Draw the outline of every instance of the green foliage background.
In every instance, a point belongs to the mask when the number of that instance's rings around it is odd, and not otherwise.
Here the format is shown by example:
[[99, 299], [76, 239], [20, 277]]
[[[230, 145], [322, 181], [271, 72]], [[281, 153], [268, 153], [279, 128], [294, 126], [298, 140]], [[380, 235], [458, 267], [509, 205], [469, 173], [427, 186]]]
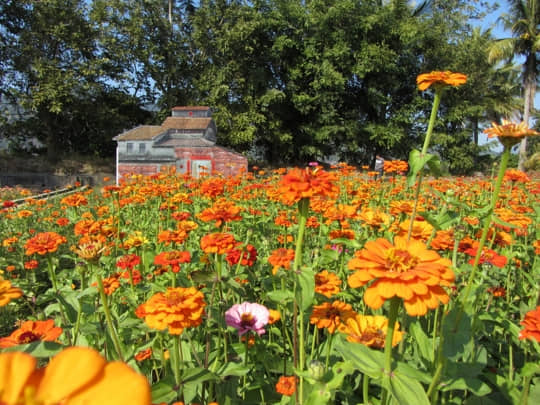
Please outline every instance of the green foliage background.
[[354, 164], [372, 164], [376, 153], [389, 158], [406, 159], [410, 150], [422, 142], [432, 101], [431, 91], [420, 93], [415, 86], [416, 75], [431, 70], [451, 70], [468, 74], [468, 83], [443, 97], [434, 150], [439, 154], [450, 172], [462, 174], [478, 169], [483, 151], [477, 137], [484, 125], [515, 110], [520, 88], [519, 72], [509, 67], [496, 69], [486, 58], [492, 39], [491, 33], [473, 29], [472, 23], [487, 9], [483, 1], [441, 0], [425, 1], [414, 7], [404, 0], [257, 0], [248, 2], [236, 0], [137, 0], [4, 0], [0, 5], [0, 93], [2, 97], [2, 134], [14, 140], [35, 137], [45, 142], [50, 159], [72, 152], [112, 157], [115, 145], [111, 137], [138, 124], [159, 124], [175, 105], [207, 105], [212, 108], [218, 129], [218, 143], [249, 155], [250, 160], [274, 165], [297, 164], [331, 157]]

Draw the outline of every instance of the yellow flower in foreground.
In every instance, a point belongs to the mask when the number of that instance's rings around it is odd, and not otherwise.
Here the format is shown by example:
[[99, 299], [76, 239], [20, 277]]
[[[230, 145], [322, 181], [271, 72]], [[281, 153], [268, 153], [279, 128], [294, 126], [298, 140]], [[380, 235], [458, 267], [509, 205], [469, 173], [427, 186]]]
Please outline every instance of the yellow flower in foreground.
[[459, 86], [466, 83], [467, 79], [467, 75], [460, 73], [456, 73], [448, 71], [433, 71], [429, 73], [420, 74], [417, 78], [417, 83], [419, 90], [423, 91], [427, 89], [432, 85], [437, 86]]
[[13, 286], [9, 280], [5, 280], [0, 277], [0, 307], [6, 305], [13, 299], [21, 297], [23, 293], [19, 288]]
[[98, 352], [91, 348], [71, 347], [64, 350], [54, 357], [44, 369], [36, 369], [36, 359], [31, 355], [20, 352], [10, 352], [0, 354], [0, 405], [47, 405], [52, 404], [75, 405], [123, 405], [151, 405], [150, 387], [146, 378], [132, 370], [129, 366], [121, 362], [107, 362]]
[[[356, 316], [345, 319], [338, 327], [339, 332], [346, 334], [348, 342], [360, 343], [370, 347], [380, 349], [384, 348], [388, 325], [388, 318], [379, 315], [373, 316], [367, 316], [359, 314], [356, 314]], [[403, 332], [399, 330], [399, 323], [396, 321], [392, 342], [392, 346], [395, 346], [402, 340]]]
[[504, 119], [503, 118], [501, 126], [494, 122], [492, 123], [492, 127], [485, 129], [483, 132], [487, 134], [489, 139], [495, 137], [506, 147], [510, 147], [520, 142], [524, 137], [540, 135], [540, 133], [534, 130], [528, 128], [527, 124], [524, 122], [517, 124]]

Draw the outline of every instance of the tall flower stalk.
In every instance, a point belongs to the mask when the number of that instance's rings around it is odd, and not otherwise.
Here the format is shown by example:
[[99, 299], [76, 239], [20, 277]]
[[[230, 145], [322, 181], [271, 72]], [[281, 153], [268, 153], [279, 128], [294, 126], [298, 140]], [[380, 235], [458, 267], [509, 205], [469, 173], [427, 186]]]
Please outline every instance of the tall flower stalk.
[[433, 86], [435, 93], [431, 112], [427, 130], [422, 149], [419, 156], [417, 151], [412, 151], [409, 162], [411, 169], [411, 174], [409, 178], [410, 184], [418, 176], [411, 219], [407, 235], [407, 240], [410, 240], [417, 212], [419, 198], [423, 177], [423, 171], [424, 165], [430, 161], [432, 157], [427, 155], [427, 151], [430, 143], [441, 99], [443, 91], [449, 86], [458, 86], [466, 83], [466, 75], [459, 73], [453, 73], [448, 71], [442, 72], [435, 71], [430, 73], [422, 74], [417, 77], [417, 83], [419, 90], [423, 91]]

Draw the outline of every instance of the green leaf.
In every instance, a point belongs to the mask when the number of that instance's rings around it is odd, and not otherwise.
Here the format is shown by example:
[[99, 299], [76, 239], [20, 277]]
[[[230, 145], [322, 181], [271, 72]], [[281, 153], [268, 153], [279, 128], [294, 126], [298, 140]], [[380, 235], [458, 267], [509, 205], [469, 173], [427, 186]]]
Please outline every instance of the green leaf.
[[443, 331], [443, 335], [445, 338], [443, 341], [443, 353], [448, 359], [453, 360], [460, 358], [464, 355], [466, 346], [470, 341], [472, 337], [471, 330], [471, 319], [467, 313], [461, 310], [461, 306], [455, 306], [444, 319]]
[[173, 389], [174, 383], [165, 381], [166, 380], [162, 380], [151, 387], [152, 403], [169, 403], [177, 399], [177, 392]]
[[297, 294], [296, 298], [300, 304], [300, 309], [305, 310], [310, 307], [313, 302], [315, 293], [315, 275], [314, 271], [310, 268], [303, 267], [297, 277], [298, 283]]
[[391, 393], [400, 405], [430, 405], [430, 402], [422, 385], [415, 379], [406, 376], [396, 370], [393, 372], [392, 376], [388, 377], [390, 390]]
[[334, 338], [334, 348], [341, 354], [343, 358], [351, 362], [354, 367], [371, 378], [377, 379], [382, 378], [384, 366], [384, 358], [383, 353], [369, 348], [367, 346], [360, 344], [346, 341], [344, 337], [340, 335], [339, 337]]
[[407, 183], [408, 187], [414, 186], [417, 177], [421, 170], [427, 165], [430, 170], [433, 174], [438, 176], [441, 172], [440, 167], [440, 162], [438, 158], [434, 155], [426, 153], [427, 154], [422, 155], [420, 151], [413, 149], [409, 155], [409, 161], [408, 161], [410, 169], [407, 178]]
[[522, 377], [529, 377], [540, 373], [540, 364], [528, 362], [523, 367], [520, 373]]
[[5, 352], [18, 351], [27, 353], [31, 354], [35, 357], [42, 358], [49, 358], [55, 355], [61, 351], [65, 347], [59, 343], [47, 341], [36, 341], [28, 344], [13, 346], [2, 350]]
[[216, 372], [219, 377], [236, 376], [242, 376], [246, 375], [249, 371], [251, 367], [247, 367], [242, 363], [228, 362], [220, 367]]
[[202, 368], [195, 367], [191, 368], [183, 368], [181, 375], [181, 379], [183, 384], [192, 383], [199, 383], [217, 378], [215, 375], [206, 369]]
[[409, 327], [409, 332], [413, 338], [413, 340], [416, 344], [423, 359], [426, 359], [429, 363], [433, 363], [433, 344], [432, 342], [425, 333], [419, 322], [412, 322]]
[[294, 299], [294, 295], [292, 291], [286, 290], [274, 290], [276, 291], [271, 291], [267, 293], [267, 298], [277, 303], [285, 303], [293, 300]]
[[485, 396], [491, 392], [491, 388], [485, 383], [479, 379], [475, 378], [458, 378], [458, 379], [443, 381], [441, 391], [450, 391], [455, 390], [470, 391], [477, 396]]

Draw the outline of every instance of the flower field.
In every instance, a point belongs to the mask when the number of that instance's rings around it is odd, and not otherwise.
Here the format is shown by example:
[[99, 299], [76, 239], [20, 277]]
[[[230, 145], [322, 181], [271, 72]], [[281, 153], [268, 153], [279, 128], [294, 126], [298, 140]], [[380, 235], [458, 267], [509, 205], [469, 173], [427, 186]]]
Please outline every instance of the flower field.
[[519, 125], [504, 122], [489, 129], [505, 146], [498, 174], [488, 179], [423, 177], [434, 157], [414, 150], [409, 161], [385, 162], [384, 175], [341, 163], [325, 170], [316, 163], [303, 168], [252, 171], [228, 178], [213, 174], [197, 179], [167, 171], [153, 176], [133, 175], [99, 189], [75, 190], [69, 195], [15, 204], [13, 190], [0, 195], [0, 250], [0, 404], [437, 404], [540, 404], [540, 308], [539, 304], [540, 250], [540, 182], [505, 166], [514, 139], [534, 133]]

